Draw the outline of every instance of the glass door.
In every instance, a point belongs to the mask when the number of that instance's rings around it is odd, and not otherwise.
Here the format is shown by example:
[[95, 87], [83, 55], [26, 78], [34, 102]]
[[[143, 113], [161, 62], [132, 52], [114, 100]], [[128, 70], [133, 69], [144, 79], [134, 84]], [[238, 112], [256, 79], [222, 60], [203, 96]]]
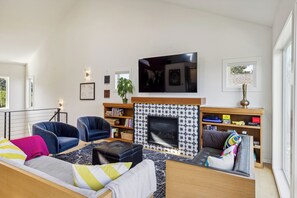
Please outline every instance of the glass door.
[[290, 183], [291, 170], [292, 148], [292, 141], [291, 141], [293, 129], [294, 97], [294, 69], [292, 66], [292, 44], [290, 41], [285, 47], [283, 51], [283, 107], [283, 133], [282, 131], [283, 147], [282, 155], [283, 157], [283, 170], [285, 175], [288, 182], [289, 185]]

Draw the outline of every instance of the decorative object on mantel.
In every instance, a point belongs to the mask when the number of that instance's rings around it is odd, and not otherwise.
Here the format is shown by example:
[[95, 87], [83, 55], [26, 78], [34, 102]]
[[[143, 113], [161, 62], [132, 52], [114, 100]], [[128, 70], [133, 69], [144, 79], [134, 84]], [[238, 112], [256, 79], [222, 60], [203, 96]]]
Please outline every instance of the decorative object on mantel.
[[92, 83], [80, 83], [80, 100], [95, 100], [95, 82], [90, 82]]
[[132, 84], [132, 81], [129, 79], [127, 79], [122, 77], [120, 78], [119, 78], [117, 86], [118, 95], [122, 98], [123, 103], [125, 103], [125, 105], [128, 101], [127, 97], [127, 93], [131, 93], [132, 95], [133, 91], [133, 87], [134, 88]]
[[243, 98], [240, 103], [243, 108], [247, 108], [247, 107], [250, 103], [247, 99], [247, 84], [246, 83], [242, 84], [242, 86]]

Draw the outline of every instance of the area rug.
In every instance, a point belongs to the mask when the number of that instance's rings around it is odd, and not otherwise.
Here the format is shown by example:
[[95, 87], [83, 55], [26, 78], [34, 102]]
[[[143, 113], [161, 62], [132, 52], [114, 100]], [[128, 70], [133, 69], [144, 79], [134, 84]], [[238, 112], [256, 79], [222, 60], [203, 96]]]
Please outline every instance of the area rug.
[[[165, 196], [165, 183], [166, 179], [165, 175], [166, 165], [165, 160], [170, 159], [183, 162], [190, 161], [190, 159], [188, 158], [183, 157], [165, 153], [155, 152], [157, 151], [148, 150], [144, 149], [143, 152], [143, 158], [146, 159], [150, 159], [155, 162], [156, 173], [157, 179], [157, 190], [154, 194], [154, 198], [164, 198]], [[94, 145], [89, 145], [79, 150], [71, 152], [70, 153], [57, 155], [56, 158], [72, 163], [81, 164], [91, 164], [92, 162], [92, 149], [100, 144], [92, 144]]]

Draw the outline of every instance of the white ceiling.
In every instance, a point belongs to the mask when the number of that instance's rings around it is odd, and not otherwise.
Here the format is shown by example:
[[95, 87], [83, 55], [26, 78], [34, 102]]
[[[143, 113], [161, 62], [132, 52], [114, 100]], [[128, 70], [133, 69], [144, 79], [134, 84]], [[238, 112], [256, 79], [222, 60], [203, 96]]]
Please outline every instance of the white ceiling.
[[226, 16], [242, 20], [268, 26], [272, 26], [274, 18], [278, 5], [281, 0], [162, 0], [164, 1], [184, 6], [198, 9], [204, 11], [224, 16]]
[[[65, 16], [78, 0], [0, 0], [0, 62], [12, 62], [27, 63], [35, 52], [51, 33], [59, 22], [59, 20]], [[161, 0], [168, 2], [221, 15], [231, 17], [264, 25], [272, 26], [275, 13], [280, 0]]]
[[54, 29], [60, 19], [64, 16], [77, 0], [0, 0], [0, 62], [10, 62], [27, 63], [38, 48]]

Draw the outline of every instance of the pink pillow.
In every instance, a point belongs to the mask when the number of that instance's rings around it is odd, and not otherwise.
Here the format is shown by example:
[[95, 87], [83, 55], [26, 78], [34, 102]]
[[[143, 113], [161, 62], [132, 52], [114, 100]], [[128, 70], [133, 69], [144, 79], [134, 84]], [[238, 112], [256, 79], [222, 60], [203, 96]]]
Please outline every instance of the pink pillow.
[[44, 155], [48, 156], [49, 154], [47, 146], [43, 139], [42, 140], [41, 136], [35, 135], [33, 136], [32, 136], [11, 140], [11, 142], [21, 149], [27, 156], [26, 161], [27, 161], [36, 157]]
[[231, 152], [233, 152], [234, 156], [236, 156], [237, 152], [238, 145], [236, 144], [234, 145], [233, 145], [224, 150], [223, 151], [221, 154], [221, 156], [225, 156], [229, 154]]

